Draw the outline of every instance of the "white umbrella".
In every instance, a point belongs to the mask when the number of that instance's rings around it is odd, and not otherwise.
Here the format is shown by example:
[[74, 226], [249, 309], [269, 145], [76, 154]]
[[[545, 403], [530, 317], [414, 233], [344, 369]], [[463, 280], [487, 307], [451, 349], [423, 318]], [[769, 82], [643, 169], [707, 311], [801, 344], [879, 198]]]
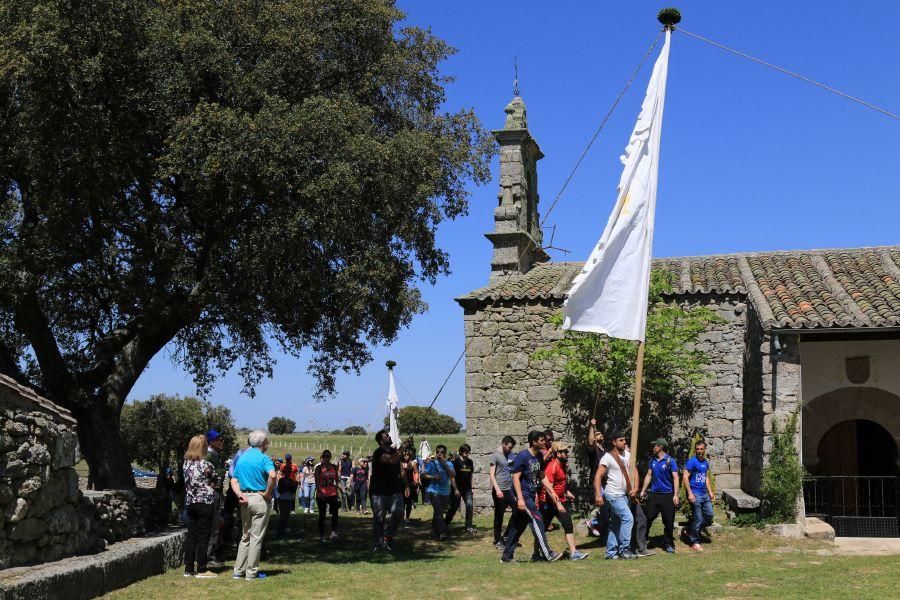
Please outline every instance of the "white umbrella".
[[399, 411], [399, 403], [393, 376], [393, 361], [388, 361], [389, 379], [389, 385], [388, 398], [386, 404], [388, 408], [389, 424], [389, 434], [392, 440], [392, 444], [395, 448], [399, 448], [400, 444], [400, 435], [398, 423]]

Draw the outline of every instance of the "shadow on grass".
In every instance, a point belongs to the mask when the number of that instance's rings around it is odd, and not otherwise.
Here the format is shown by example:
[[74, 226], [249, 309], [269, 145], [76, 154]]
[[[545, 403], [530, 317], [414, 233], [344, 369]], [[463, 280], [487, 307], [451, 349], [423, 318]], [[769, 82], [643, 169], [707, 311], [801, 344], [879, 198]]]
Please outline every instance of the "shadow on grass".
[[[430, 540], [430, 519], [414, 518], [411, 524], [401, 524], [397, 529], [391, 551], [373, 551], [372, 517], [341, 513], [338, 526], [338, 540], [326, 540], [330, 532], [330, 515], [326, 520], [325, 530], [326, 542], [319, 541], [317, 514], [295, 514], [291, 517], [286, 535], [281, 539], [275, 535], [277, 515], [270, 520], [265, 546], [263, 561], [272, 564], [296, 564], [316, 561], [332, 563], [370, 563], [374, 564], [412, 561], [449, 560], [464, 536], [466, 540], [478, 539], [479, 535], [465, 535], [462, 528], [451, 528], [451, 538], [443, 542]], [[267, 574], [275, 574], [273, 570], [267, 570]]]

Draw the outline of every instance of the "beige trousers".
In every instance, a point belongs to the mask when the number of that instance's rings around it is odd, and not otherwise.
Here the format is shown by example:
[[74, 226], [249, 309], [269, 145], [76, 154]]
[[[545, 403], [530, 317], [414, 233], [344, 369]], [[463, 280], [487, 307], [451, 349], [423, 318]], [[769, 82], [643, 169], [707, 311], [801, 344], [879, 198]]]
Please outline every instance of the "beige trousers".
[[259, 567], [260, 554], [271, 510], [271, 504], [258, 493], [249, 493], [244, 495], [248, 503], [240, 505], [242, 524], [242, 536], [238, 545], [238, 550], [234, 570], [234, 574], [252, 578], [256, 577]]

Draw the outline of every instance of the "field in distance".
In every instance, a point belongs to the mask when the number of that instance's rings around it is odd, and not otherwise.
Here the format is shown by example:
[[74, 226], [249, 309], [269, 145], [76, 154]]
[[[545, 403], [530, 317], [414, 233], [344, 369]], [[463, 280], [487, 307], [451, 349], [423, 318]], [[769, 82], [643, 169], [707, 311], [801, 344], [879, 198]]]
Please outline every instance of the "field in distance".
[[[340, 435], [308, 433], [299, 433], [284, 435], [269, 435], [270, 445], [267, 453], [271, 456], [283, 457], [285, 453], [291, 453], [296, 462], [307, 456], [312, 456], [317, 459], [324, 449], [330, 449], [334, 455], [338, 455], [344, 450], [350, 449], [352, 458], [369, 455], [376, 449], [377, 445], [374, 440], [374, 431], [367, 436], [359, 435]], [[416, 451], [423, 440], [427, 440], [433, 450], [437, 444], [443, 444], [447, 446], [449, 452], [456, 453], [460, 445], [466, 442], [466, 433], [458, 434], [419, 434], [414, 436]], [[246, 439], [240, 439], [242, 445], [246, 445]], [[400, 436], [403, 441], [409, 436]]]

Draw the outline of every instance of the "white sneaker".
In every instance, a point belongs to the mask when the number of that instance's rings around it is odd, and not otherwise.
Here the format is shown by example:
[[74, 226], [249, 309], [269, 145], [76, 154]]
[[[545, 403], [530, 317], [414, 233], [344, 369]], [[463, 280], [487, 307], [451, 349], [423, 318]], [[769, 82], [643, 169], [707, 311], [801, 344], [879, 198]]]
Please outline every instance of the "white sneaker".
[[337, 535], [336, 531], [332, 531], [330, 536], [330, 540], [337, 540], [338, 538], [338, 533]]

